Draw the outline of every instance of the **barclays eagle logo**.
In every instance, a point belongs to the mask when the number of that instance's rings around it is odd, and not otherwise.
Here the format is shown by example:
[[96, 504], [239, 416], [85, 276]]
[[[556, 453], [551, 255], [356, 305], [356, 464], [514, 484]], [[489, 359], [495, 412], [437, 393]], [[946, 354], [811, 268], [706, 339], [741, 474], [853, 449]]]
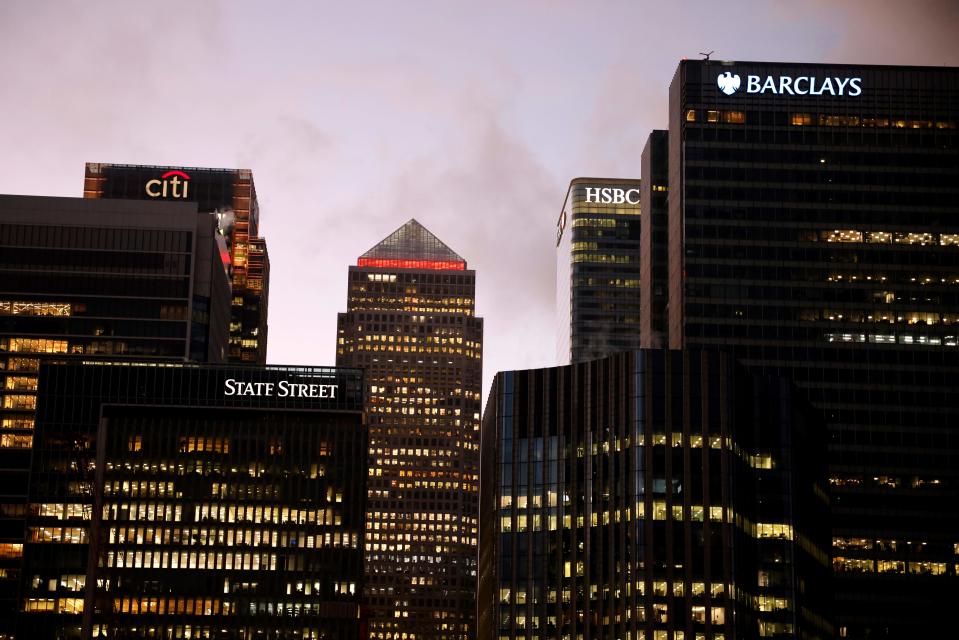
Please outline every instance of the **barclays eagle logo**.
[[735, 75], [728, 71], [717, 76], [717, 85], [722, 92], [727, 95], [732, 95], [739, 89], [741, 81], [738, 74]]

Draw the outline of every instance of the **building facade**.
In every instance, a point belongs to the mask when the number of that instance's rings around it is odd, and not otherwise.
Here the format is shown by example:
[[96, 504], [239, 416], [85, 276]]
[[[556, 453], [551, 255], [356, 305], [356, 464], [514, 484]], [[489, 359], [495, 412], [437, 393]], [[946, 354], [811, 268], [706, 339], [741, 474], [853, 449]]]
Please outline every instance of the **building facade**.
[[644, 178], [641, 189], [641, 199], [645, 204], [645, 213], [641, 218], [641, 239], [639, 255], [640, 265], [640, 309], [649, 309], [648, 313], [641, 311], [639, 337], [642, 348], [664, 348], [668, 345], [667, 308], [669, 279], [668, 266], [668, 131], [654, 130], [648, 138], [641, 155], [641, 174]]
[[556, 307], [557, 311], [557, 359], [560, 364], [583, 361], [638, 347], [640, 315], [640, 181], [602, 178], [575, 178], [570, 183], [557, 225]]
[[411, 220], [359, 258], [356, 266], [350, 266], [347, 311], [338, 315], [337, 365], [364, 369], [367, 379], [371, 461], [367, 514], [366, 575], [371, 638], [395, 640], [466, 639], [474, 637], [480, 401], [482, 366], [482, 319], [475, 317], [475, 272], [468, 269], [465, 261], [415, 220]]
[[233, 294], [228, 358], [230, 362], [266, 364], [268, 328], [269, 262], [265, 239], [259, 236], [259, 208], [252, 173], [249, 169], [210, 169], [204, 168], [86, 163], [84, 198], [195, 202], [200, 213], [216, 213], [227, 242]]
[[37, 377], [41, 359], [185, 360], [224, 362], [229, 337], [230, 285], [220, 253], [226, 248], [214, 216], [198, 214], [195, 203], [106, 201], [4, 195], [0, 197], [0, 376], [3, 380], [0, 437], [0, 636], [9, 629], [19, 605], [17, 592], [24, 537], [24, 522], [37, 397]]
[[822, 427], [786, 381], [750, 375], [723, 353], [641, 350], [562, 367], [499, 373], [494, 381], [483, 419], [478, 614], [480, 640], [567, 638], [631, 638], [635, 640], [727, 640], [766, 637], [831, 638], [826, 480]]
[[21, 589], [22, 610], [17, 625], [17, 638], [358, 638], [364, 632], [361, 607], [368, 437], [363, 421], [363, 383], [359, 371], [309, 367], [244, 367], [101, 362], [41, 365], [39, 395]]
[[838, 635], [850, 638], [920, 637], [953, 625], [951, 602], [959, 587], [959, 404], [955, 395], [959, 356], [959, 69], [706, 61], [682, 61], [670, 87], [667, 155], [652, 162], [668, 164], [668, 342], [671, 348], [718, 348], [730, 351], [756, 371], [790, 377], [823, 414], [828, 428]]

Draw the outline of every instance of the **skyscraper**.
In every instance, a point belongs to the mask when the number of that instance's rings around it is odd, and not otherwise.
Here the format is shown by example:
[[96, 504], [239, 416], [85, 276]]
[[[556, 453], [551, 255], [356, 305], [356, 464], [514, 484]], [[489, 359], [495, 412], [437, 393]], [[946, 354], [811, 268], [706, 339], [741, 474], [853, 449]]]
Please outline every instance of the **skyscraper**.
[[560, 364], [583, 361], [638, 347], [640, 315], [640, 181], [600, 178], [575, 178], [570, 183], [557, 225], [557, 359]]
[[[710, 61], [682, 61], [670, 86], [668, 146], [648, 166], [668, 166], [668, 344], [673, 348], [717, 348], [729, 350], [754, 370], [792, 378], [824, 416], [828, 428], [837, 623], [841, 638], [894, 638], [933, 635], [954, 625], [954, 596], [959, 590], [959, 412], [955, 381], [959, 375], [959, 69]], [[651, 309], [643, 308], [644, 327], [657, 325]]]
[[213, 215], [197, 213], [196, 203], [111, 201], [3, 195], [0, 201], [0, 376], [3, 380], [0, 437], [0, 636], [11, 628], [19, 607], [17, 591], [23, 547], [29, 467], [33, 451], [38, 372], [41, 360], [199, 361], [224, 362], [229, 337], [230, 287], [223, 259], [227, 248]]
[[666, 318], [668, 294], [668, 156], [666, 150], [668, 131], [654, 130], [648, 138], [641, 155], [641, 173], [644, 177], [641, 188], [641, 199], [644, 204], [644, 212], [641, 218], [641, 238], [639, 254], [641, 287], [640, 292], [640, 325], [639, 334], [641, 346], [648, 348], [665, 348], [668, 344]]
[[687, 639], [734, 640], [766, 637], [831, 638], [826, 480], [822, 425], [786, 380], [752, 375], [723, 353], [642, 350], [560, 367], [499, 373], [495, 378], [483, 418], [480, 550], [478, 601], [479, 640], [591, 638]]
[[475, 316], [475, 272], [467, 269], [467, 262], [416, 221], [412, 219], [360, 257], [349, 269], [347, 312], [338, 315], [337, 366], [364, 368], [367, 380], [371, 462], [367, 513], [366, 576], [371, 638], [397, 640], [470, 639], [474, 634], [478, 490], [479, 425], [482, 366], [482, 320]]
[[226, 236], [231, 268], [232, 302], [228, 359], [232, 362], [266, 364], [268, 329], [269, 261], [265, 238], [259, 236], [259, 208], [252, 173], [249, 169], [210, 169], [204, 168], [86, 163], [84, 198], [115, 198], [160, 201], [195, 202], [200, 213], [215, 213]]

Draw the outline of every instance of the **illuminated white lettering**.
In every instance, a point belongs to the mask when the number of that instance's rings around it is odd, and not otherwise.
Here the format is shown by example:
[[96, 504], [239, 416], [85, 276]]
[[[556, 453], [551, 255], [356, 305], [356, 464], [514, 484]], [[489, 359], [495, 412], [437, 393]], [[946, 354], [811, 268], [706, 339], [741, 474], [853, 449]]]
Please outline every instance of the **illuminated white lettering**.
[[292, 383], [286, 380], [282, 380], [277, 383], [271, 382], [247, 382], [229, 378], [224, 381], [224, 396], [273, 397], [275, 392], [276, 397], [335, 399], [338, 385], [332, 384], [306, 383]]
[[862, 94], [861, 78], [851, 78], [827, 77], [821, 80], [813, 76], [769, 76], [747, 75], [746, 93], [757, 94], [763, 94], [770, 93], [778, 95], [809, 95], [858, 96]]
[[[639, 189], [636, 188], [628, 189], [608, 187], [586, 187], [586, 202], [590, 202], [606, 204], [638, 204], [640, 201]], [[561, 219], [561, 228], [565, 223]]]
[[151, 187], [156, 187], [161, 185], [163, 183], [159, 180], [155, 179], [147, 182], [145, 186], [146, 192], [148, 196], [155, 197], [160, 197], [161, 193], [158, 191], [151, 191]]

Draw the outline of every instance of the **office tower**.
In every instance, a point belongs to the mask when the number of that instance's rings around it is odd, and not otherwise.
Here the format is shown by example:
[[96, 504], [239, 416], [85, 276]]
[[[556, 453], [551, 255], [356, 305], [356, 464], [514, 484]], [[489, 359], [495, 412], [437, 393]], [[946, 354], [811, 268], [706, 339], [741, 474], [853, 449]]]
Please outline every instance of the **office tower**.
[[347, 312], [338, 315], [337, 365], [365, 369], [367, 382], [371, 464], [367, 513], [366, 575], [370, 638], [398, 640], [465, 639], [474, 638], [480, 398], [482, 367], [482, 320], [475, 316], [475, 272], [467, 268], [467, 262], [416, 221], [412, 219], [360, 257], [349, 269]]
[[100, 362], [41, 365], [27, 535], [25, 539], [18, 638], [311, 638], [354, 639], [362, 636], [361, 598], [368, 438], [363, 421], [363, 388], [361, 372], [328, 368]]
[[37, 373], [41, 358], [223, 362], [228, 342], [230, 288], [220, 253], [226, 248], [214, 216], [198, 214], [194, 203], [110, 201], [2, 195], [0, 199], [0, 376], [3, 380], [0, 437], [0, 635], [8, 631], [18, 608], [17, 588], [24, 535], [24, 520], [37, 396]]
[[639, 253], [640, 235], [640, 180], [577, 178], [570, 183], [557, 225], [557, 359], [560, 364], [588, 360], [639, 346], [640, 299], [639, 291], [640, 273]]
[[668, 335], [671, 348], [725, 348], [754, 370], [791, 377], [823, 414], [829, 430], [829, 461], [838, 636], [851, 639], [932, 636], [953, 625], [952, 605], [959, 588], [959, 405], [956, 382], [959, 366], [959, 69], [702, 61], [682, 61], [670, 86], [668, 150]]
[[664, 348], [668, 343], [666, 320], [668, 293], [668, 158], [667, 150], [668, 131], [654, 130], [650, 135], [641, 154], [641, 175], [646, 177], [641, 186], [641, 201], [645, 203], [645, 214], [641, 217], [640, 246], [639, 256], [640, 266], [640, 309], [649, 309], [648, 313], [640, 312], [640, 345], [644, 348]]
[[831, 638], [826, 480], [822, 425], [799, 400], [787, 380], [753, 376], [723, 353], [641, 350], [561, 367], [499, 373], [494, 380], [483, 419], [478, 614], [479, 639], [522, 638], [746, 639], [764, 637]]
[[91, 198], [195, 202], [201, 213], [215, 213], [226, 236], [231, 268], [232, 300], [228, 361], [266, 365], [268, 329], [269, 259], [265, 239], [259, 235], [259, 209], [252, 173], [249, 169], [210, 169], [204, 168], [86, 163], [84, 198]]

